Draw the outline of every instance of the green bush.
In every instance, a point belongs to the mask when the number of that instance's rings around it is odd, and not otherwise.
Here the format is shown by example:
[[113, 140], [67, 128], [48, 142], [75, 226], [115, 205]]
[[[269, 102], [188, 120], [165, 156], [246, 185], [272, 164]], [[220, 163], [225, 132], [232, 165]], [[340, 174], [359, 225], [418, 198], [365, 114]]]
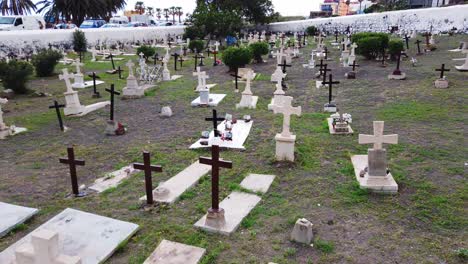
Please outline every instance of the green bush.
[[317, 34], [318, 30], [315, 26], [311, 26], [307, 27], [306, 31], [309, 36], [315, 36]]
[[185, 39], [190, 38], [191, 40], [200, 39], [204, 38], [204, 33], [202, 29], [202, 28], [193, 25], [185, 28], [183, 38]]
[[32, 65], [34, 66], [36, 74], [38, 77], [42, 77], [51, 76], [53, 73], [55, 68], [59, 61], [63, 56], [59, 51], [49, 49], [47, 50], [43, 50], [41, 51], [37, 54], [32, 56]]
[[79, 30], [75, 30], [73, 34], [73, 48], [75, 52], [86, 52], [87, 50], [87, 40], [84, 32]]
[[393, 39], [389, 41], [389, 48], [388, 46], [389, 53], [391, 56], [392, 60], [395, 60], [398, 56], [398, 54], [402, 54], [401, 53], [404, 49], [404, 44], [402, 40], [398, 39]]
[[229, 67], [231, 71], [236, 70], [234, 69], [238, 68], [242, 67], [251, 62], [253, 55], [251, 49], [244, 47], [229, 47], [223, 52], [222, 57], [223, 62]]
[[189, 49], [193, 52], [195, 52], [195, 49], [198, 52], [202, 52], [204, 48], [204, 44], [205, 45], [203, 40], [191, 40], [189, 44]]
[[252, 53], [254, 59], [258, 62], [263, 62], [262, 55], [267, 55], [269, 51], [269, 47], [267, 43], [265, 42], [257, 42], [249, 45], [249, 47]]
[[383, 50], [387, 48], [389, 44], [389, 38], [388, 34], [384, 33], [364, 32], [360, 32], [362, 33], [357, 33], [352, 36], [352, 41], [356, 43], [358, 46], [356, 53], [363, 56], [368, 59], [373, 59], [377, 57], [382, 54]]
[[0, 77], [3, 81], [3, 85], [5, 89], [12, 89], [15, 93], [19, 94], [23, 94], [27, 92], [26, 83], [29, 79], [33, 72], [33, 68], [31, 64], [27, 62], [13, 60], [8, 63], [4, 62], [5, 61], [0, 61]]
[[143, 46], [138, 47], [136, 51], [136, 55], [139, 56], [140, 53], [143, 53], [145, 59], [147, 60], [155, 55], [156, 51], [156, 48], [149, 46], [145, 45], [141, 45]]

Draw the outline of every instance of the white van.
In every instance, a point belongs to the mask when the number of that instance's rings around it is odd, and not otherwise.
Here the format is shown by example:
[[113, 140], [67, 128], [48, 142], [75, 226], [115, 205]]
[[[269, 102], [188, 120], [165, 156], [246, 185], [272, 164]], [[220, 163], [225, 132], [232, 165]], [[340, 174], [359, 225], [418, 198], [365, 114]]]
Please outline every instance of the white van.
[[114, 24], [126, 25], [130, 22], [129, 21], [128, 17], [124, 16], [115, 16], [111, 18], [110, 17], [109, 23]]
[[44, 20], [41, 16], [0, 16], [0, 31], [24, 30], [34, 30], [45, 29], [46, 25], [45, 21]]

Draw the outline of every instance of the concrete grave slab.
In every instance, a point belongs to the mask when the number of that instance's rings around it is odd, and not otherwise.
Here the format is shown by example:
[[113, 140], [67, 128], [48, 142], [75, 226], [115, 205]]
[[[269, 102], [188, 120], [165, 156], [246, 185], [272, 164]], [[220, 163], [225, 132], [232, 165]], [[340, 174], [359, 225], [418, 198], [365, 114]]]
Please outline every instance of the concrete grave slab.
[[[85, 81], [84, 83], [84, 87], [82, 88], [93, 87], [93, 81]], [[105, 82], [100, 80], [96, 80], [96, 86], [102, 84], [106, 83]]]
[[171, 78], [171, 80], [176, 80], [184, 76], [182, 75], [172, 75]]
[[23, 223], [35, 215], [38, 211], [38, 209], [25, 207], [6, 203], [0, 202], [0, 238], [4, 236], [13, 229], [17, 226]]
[[387, 176], [383, 177], [369, 177], [369, 173], [368, 175], [367, 171], [364, 177], [360, 177], [360, 172], [366, 168], [368, 164], [368, 155], [355, 155], [351, 157], [354, 168], [356, 178], [358, 181], [361, 188], [370, 190], [371, 192], [387, 194], [396, 194], [398, 191], [398, 186], [390, 172]]
[[329, 133], [333, 135], [342, 135], [353, 134], [354, 132], [349, 124], [348, 125], [349, 132], [336, 132], [333, 128], [333, 119], [331, 118], [327, 118], [328, 125], [329, 129]]
[[[218, 84], [214, 83], [216, 84], [207, 84], [206, 87], [208, 89], [210, 89], [216, 86]], [[195, 91], [197, 92], [201, 91], [200, 90], [196, 88]]]
[[[197, 161], [176, 175], [165, 182], [161, 183], [153, 192], [153, 197], [156, 202], [165, 203], [171, 204], [177, 201], [180, 196], [186, 191], [191, 188], [198, 183], [199, 179], [205, 175], [211, 170], [211, 166], [207, 165], [201, 164]], [[146, 195], [142, 197], [141, 196], [140, 201], [146, 201]]]
[[256, 192], [266, 193], [271, 185], [275, 178], [275, 175], [253, 174], [249, 174], [240, 184], [240, 186], [251, 191]]
[[[245, 122], [244, 120], [237, 120], [237, 123], [233, 125], [232, 129], [233, 139], [232, 141], [223, 140], [219, 137], [215, 138], [214, 135], [214, 131], [211, 131], [208, 140], [208, 145], [202, 145], [201, 143], [202, 139], [200, 139], [196, 142], [190, 146], [190, 149], [205, 148], [211, 147], [213, 144], [218, 145], [222, 148], [245, 149], [244, 144], [249, 134], [253, 124], [253, 119], [249, 122]], [[220, 133], [224, 133], [225, 129], [225, 121], [224, 121], [218, 125], [218, 129]]]
[[205, 214], [199, 221], [195, 223], [195, 227], [199, 228], [206, 231], [211, 232], [219, 233], [225, 235], [229, 235], [234, 232], [235, 232], [238, 227], [242, 221], [259, 202], [260, 202], [261, 198], [256, 195], [239, 192], [233, 192], [220, 203], [219, 207], [224, 209], [225, 213], [225, 222], [222, 224], [214, 226], [207, 225], [206, 222], [207, 215]]
[[147, 258], [143, 264], [197, 264], [202, 258], [206, 251], [205, 249], [199, 247], [191, 246], [179, 243], [166, 240], [163, 240], [152, 254]]
[[110, 105], [110, 101], [103, 101], [105, 102], [100, 102], [93, 104], [84, 106], [84, 111], [78, 114], [68, 115], [65, 116], [76, 117], [80, 117], [84, 116], [89, 113], [100, 109]]
[[[216, 106], [223, 100], [226, 95], [227, 94], [212, 94], [210, 93], [209, 95], [210, 101], [208, 105], [209, 106]], [[200, 97], [197, 98], [191, 102], [191, 106], [200, 106]]]
[[[69, 208], [63, 211], [39, 227], [35, 231], [43, 230], [43, 229], [57, 232], [59, 236], [58, 248], [60, 253], [71, 256], [77, 256], [81, 258], [83, 264], [91, 264], [102, 263], [111, 256], [121, 243], [129, 239], [138, 229], [138, 225], [105, 217]], [[30, 233], [0, 253], [0, 263], [16, 264], [15, 257], [15, 250], [19, 247], [31, 242], [31, 233]]]
[[89, 187], [89, 189], [93, 190], [99, 193], [103, 192], [111, 188], [117, 187], [122, 181], [130, 177], [136, 170], [132, 167], [134, 166], [130, 165], [124, 167], [119, 170], [109, 173], [105, 176], [101, 178], [95, 180], [94, 184]]

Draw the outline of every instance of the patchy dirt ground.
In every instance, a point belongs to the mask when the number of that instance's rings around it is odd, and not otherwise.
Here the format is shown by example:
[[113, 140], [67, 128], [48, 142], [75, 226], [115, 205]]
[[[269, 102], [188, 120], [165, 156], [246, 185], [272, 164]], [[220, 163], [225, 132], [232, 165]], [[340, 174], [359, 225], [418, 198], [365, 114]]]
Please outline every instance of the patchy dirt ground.
[[[463, 36], [438, 38], [438, 50], [416, 58], [420, 61], [415, 68], [407, 59], [401, 64], [409, 79], [402, 81], [387, 80], [387, 75], [393, 71], [396, 63], [390, 62], [387, 68], [378, 67], [379, 63], [358, 58], [359, 68], [356, 80], [345, 80], [344, 75], [349, 69], [339, 66], [339, 51], [332, 48], [329, 62], [334, 78], [340, 81], [333, 93], [340, 109], [353, 115], [354, 136], [336, 137], [329, 135], [322, 109], [328, 98], [328, 89], [316, 89], [312, 71], [301, 66], [309, 57], [313, 45], [301, 50], [303, 54], [288, 70], [288, 89], [285, 93], [294, 97], [294, 104], [303, 106], [303, 116], [292, 118], [292, 130], [298, 137], [295, 165], [274, 163], [274, 135], [281, 130], [282, 117], [266, 110], [275, 89], [269, 78], [275, 67], [275, 58], [265, 63], [251, 65], [260, 76], [252, 84], [253, 93], [260, 97], [256, 110], [234, 110], [240, 99], [225, 66], [211, 67], [212, 60], [207, 60], [204, 68], [210, 77], [208, 83], [218, 83], [211, 91], [226, 93], [226, 97], [217, 109], [220, 114], [230, 113], [239, 118], [249, 113], [255, 122], [244, 151], [223, 151], [221, 157], [234, 161], [234, 169], [221, 171], [221, 198], [225, 197], [250, 173], [269, 173], [277, 175], [274, 185], [243, 223], [240, 229], [230, 237], [208, 234], [194, 229], [193, 224], [203, 215], [210, 204], [210, 179], [206, 177], [173, 206], [159, 208], [150, 212], [139, 209], [138, 198], [144, 194], [144, 181], [140, 172], [113, 190], [79, 199], [66, 198], [71, 188], [67, 167], [58, 162], [58, 158], [65, 155], [67, 146], [74, 144], [77, 158], [86, 159], [86, 166], [78, 168], [80, 184], [89, 185], [106, 173], [142, 159], [141, 152], [147, 150], [152, 152], [153, 163], [163, 165], [164, 173], [153, 175], [154, 183], [166, 180], [196, 160], [198, 156], [209, 154], [206, 150], [191, 151], [187, 148], [212, 124], [203, 120], [211, 114], [211, 108], [190, 108], [190, 103], [195, 97], [196, 78], [192, 76], [193, 60], [187, 61], [177, 73], [185, 76], [180, 80], [160, 84], [140, 100], [116, 100], [116, 119], [128, 125], [129, 133], [120, 137], [107, 137], [104, 132], [109, 109], [103, 109], [80, 118], [65, 118], [65, 125], [72, 129], [65, 134], [59, 131], [54, 111], [47, 109], [55, 97], [63, 103], [64, 84], [55, 77], [31, 80], [30, 87], [35, 90], [50, 93], [52, 97], [20, 96], [10, 101], [5, 108], [5, 122], [30, 128], [30, 132], [0, 141], [0, 201], [40, 208], [41, 213], [24, 226], [0, 241], [1, 251], [65, 208], [70, 207], [139, 224], [142, 229], [109, 259], [107, 263], [142, 263], [163, 239], [204, 247], [208, 251], [202, 263], [385, 263], [459, 263], [463, 261], [455, 251], [467, 248], [466, 155], [465, 133], [467, 120], [466, 93], [468, 74], [455, 71], [453, 65], [462, 63], [450, 60], [463, 55], [446, 51], [456, 47]], [[366, 153], [367, 146], [357, 145], [357, 133], [372, 133], [372, 120], [385, 120], [385, 133], [399, 133], [399, 144], [389, 147], [390, 168], [401, 189], [396, 196], [373, 195], [359, 189], [354, 178], [350, 155]], [[88, 104], [109, 98], [104, 89], [114, 82], [120, 91], [126, 82], [101, 72], [111, 64], [86, 62], [85, 71], [97, 70], [106, 84], [97, 86], [104, 98], [92, 99], [92, 87], [79, 91], [82, 104]], [[312, 247], [289, 242], [289, 235], [297, 217], [305, 217], [314, 223], [315, 240]], [[444, 63], [452, 70], [446, 74], [452, 85], [446, 90], [435, 89], [432, 83], [440, 73], [433, 71]], [[164, 105], [171, 105], [175, 116], [162, 120], [157, 114]], [[410, 47], [410, 56], [415, 54], [415, 47]]]

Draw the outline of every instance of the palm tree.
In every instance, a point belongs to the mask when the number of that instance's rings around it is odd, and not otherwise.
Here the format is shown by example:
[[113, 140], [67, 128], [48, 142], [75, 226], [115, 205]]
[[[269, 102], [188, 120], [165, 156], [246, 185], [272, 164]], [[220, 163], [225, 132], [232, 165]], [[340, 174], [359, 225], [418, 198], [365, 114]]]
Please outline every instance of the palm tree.
[[161, 8], [157, 8], [155, 9], [158, 20], [162, 19], [161, 18], [161, 10], [162, 12]]
[[360, 4], [359, 10], [360, 12], [358, 13], [362, 13], [362, 4], [363, 0], [358, 0], [358, 1]]
[[154, 8], [152, 7], [147, 7], [146, 9], [149, 16], [153, 16], [154, 14], [154, 10], [153, 12]]
[[168, 16], [169, 9], [165, 8], [164, 8], [163, 12], [166, 14], [164, 15], [166, 19], [166, 22], [168, 22], [169, 14]]
[[144, 2], [140, 1], [138, 1], [135, 3], [135, 7], [134, 9], [139, 12], [140, 15], [144, 13], [145, 9], [145, 7]]
[[0, 6], [2, 13], [2, 15], [8, 15], [6, 14], [15, 15], [22, 15], [31, 13], [31, 11], [35, 11], [37, 7], [36, 6], [31, 0], [0, 0]]
[[175, 19], [176, 11], [175, 13], [176, 8], [177, 7], [173, 6], [171, 7], [170, 8], [170, 13], [173, 17], [173, 24], [175, 24]]
[[181, 23], [181, 16], [183, 15], [182, 8], [183, 7], [176, 7], [177, 11], [177, 14], [179, 18], [179, 23]]

